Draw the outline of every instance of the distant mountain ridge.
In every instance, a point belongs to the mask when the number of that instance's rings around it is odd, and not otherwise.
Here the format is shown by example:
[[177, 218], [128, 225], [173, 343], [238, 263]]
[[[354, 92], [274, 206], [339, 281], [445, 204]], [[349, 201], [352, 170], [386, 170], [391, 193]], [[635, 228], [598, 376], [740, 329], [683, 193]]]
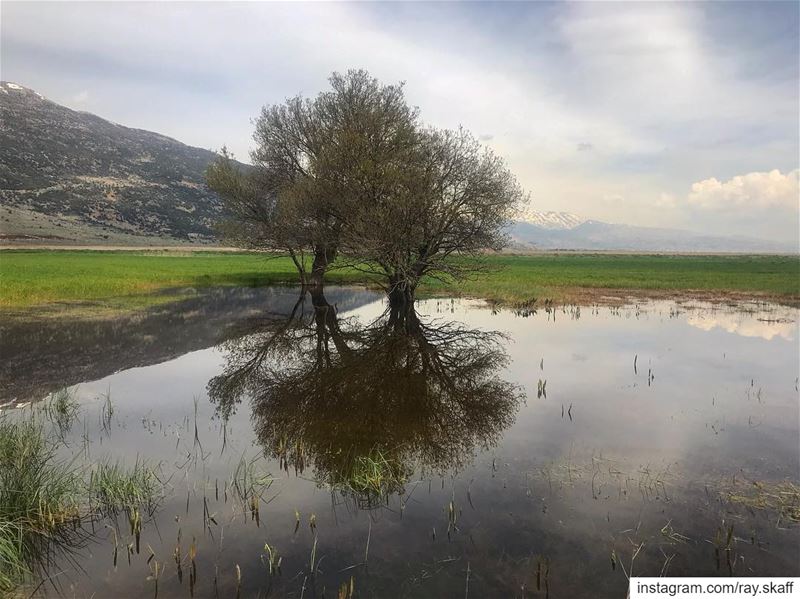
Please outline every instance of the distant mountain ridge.
[[38, 93], [15, 83], [0, 82], [0, 203], [6, 210], [0, 212], [0, 233], [15, 229], [14, 219], [38, 219], [43, 237], [57, 237], [72, 226], [82, 226], [97, 233], [101, 238], [120, 234], [190, 240], [213, 240], [213, 225], [221, 216], [222, 206], [219, 197], [205, 186], [204, 171], [217, 154], [208, 150], [192, 147], [157, 133], [122, 126], [86, 112], [75, 111], [48, 100]]
[[[54, 241], [67, 243], [150, 244], [215, 241], [214, 226], [224, 214], [221, 199], [205, 186], [205, 169], [217, 157], [213, 151], [189, 146], [159, 133], [126, 127], [85, 112], [74, 111], [49, 100], [37, 92], [15, 83], [0, 81], [0, 240]], [[514, 250], [591, 250], [797, 253], [798, 248], [775, 242], [737, 237], [720, 237], [682, 231], [605, 223], [586, 219], [567, 212], [538, 212], [529, 207], [522, 211], [510, 230]]]
[[731, 237], [708, 235], [679, 229], [657, 228], [608, 223], [574, 217], [580, 222], [573, 226], [556, 227], [537, 224], [535, 219], [515, 222], [509, 230], [515, 250], [585, 250], [608, 251], [688, 252], [798, 253], [798, 248], [789, 244], [745, 237]]

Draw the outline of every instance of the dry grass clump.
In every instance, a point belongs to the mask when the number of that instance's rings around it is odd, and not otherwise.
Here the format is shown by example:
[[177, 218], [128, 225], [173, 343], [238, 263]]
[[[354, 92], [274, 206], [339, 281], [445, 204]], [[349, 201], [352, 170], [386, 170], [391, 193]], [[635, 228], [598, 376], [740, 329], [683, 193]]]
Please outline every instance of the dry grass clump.
[[776, 482], [760, 481], [735, 481], [727, 488], [723, 489], [721, 493], [724, 499], [733, 504], [740, 505], [753, 510], [768, 511], [777, 514], [778, 522], [796, 524], [800, 523], [800, 486], [792, 481], [780, 481]]

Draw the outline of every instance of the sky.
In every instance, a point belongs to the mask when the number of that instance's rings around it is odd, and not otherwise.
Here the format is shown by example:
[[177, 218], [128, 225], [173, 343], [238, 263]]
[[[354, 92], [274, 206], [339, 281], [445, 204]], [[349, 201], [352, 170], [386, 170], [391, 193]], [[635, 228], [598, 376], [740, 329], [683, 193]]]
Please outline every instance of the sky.
[[800, 133], [800, 3], [736, 2], [418, 3], [258, 3], [212, 2], [144, 3], [98, 2], [21, 3], [4, 0], [0, 6], [0, 78], [30, 87], [54, 101], [129, 126], [153, 130], [192, 145], [216, 150], [225, 145], [246, 162], [252, 146], [252, 121], [263, 107], [299, 93], [310, 97], [326, 88], [330, 72], [363, 67], [385, 83], [405, 81], [407, 97], [430, 125], [449, 128], [464, 126], [502, 156], [529, 193], [533, 210], [565, 211], [602, 221], [774, 239], [799, 245]]

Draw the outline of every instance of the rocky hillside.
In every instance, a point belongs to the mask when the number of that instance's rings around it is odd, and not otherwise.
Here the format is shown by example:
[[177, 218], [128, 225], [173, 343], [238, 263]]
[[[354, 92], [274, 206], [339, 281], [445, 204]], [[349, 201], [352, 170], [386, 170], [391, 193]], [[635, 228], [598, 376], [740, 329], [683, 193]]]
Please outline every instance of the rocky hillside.
[[189, 146], [157, 133], [121, 126], [88, 113], [74, 111], [48, 100], [34, 91], [13, 83], [0, 82], [0, 231], [6, 239], [29, 237], [44, 239], [69, 239], [74, 231], [90, 232], [95, 238], [111, 240], [140, 236], [187, 241], [212, 240], [212, 228], [221, 213], [221, 200], [204, 185], [204, 171], [215, 156], [214, 152]]

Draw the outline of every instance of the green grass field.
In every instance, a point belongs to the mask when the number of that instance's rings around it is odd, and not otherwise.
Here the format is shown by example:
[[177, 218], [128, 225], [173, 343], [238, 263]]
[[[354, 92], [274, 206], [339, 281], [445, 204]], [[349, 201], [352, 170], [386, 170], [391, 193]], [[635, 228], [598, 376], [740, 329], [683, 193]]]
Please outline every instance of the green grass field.
[[[467, 281], [449, 285], [436, 281], [426, 282], [421, 290], [423, 294], [454, 294], [474, 296], [509, 303], [522, 302], [534, 297], [562, 302], [591, 298], [594, 289], [614, 289], [658, 295], [670, 292], [683, 296], [693, 293], [761, 297], [793, 302], [800, 300], [800, 258], [775, 256], [696, 256], [674, 255], [543, 254], [528, 256], [491, 256], [486, 260], [489, 270]], [[255, 253], [38, 250], [8, 250], [0, 252], [0, 308], [17, 309], [58, 302], [115, 300], [132, 308], [147, 304], [144, 295], [160, 289], [225, 285], [247, 286], [297, 282], [297, 276], [289, 259], [268, 257]], [[356, 270], [332, 270], [327, 278], [330, 283], [375, 283]]]
[[800, 257], [721, 255], [714, 256], [619, 254], [543, 254], [530, 256], [493, 256], [489, 263], [498, 270], [460, 285], [458, 289], [467, 294], [512, 303], [532, 297], [553, 299], [557, 301], [574, 301], [595, 296], [598, 289], [625, 290], [644, 295], [702, 295], [761, 296], [788, 301], [800, 299]]

